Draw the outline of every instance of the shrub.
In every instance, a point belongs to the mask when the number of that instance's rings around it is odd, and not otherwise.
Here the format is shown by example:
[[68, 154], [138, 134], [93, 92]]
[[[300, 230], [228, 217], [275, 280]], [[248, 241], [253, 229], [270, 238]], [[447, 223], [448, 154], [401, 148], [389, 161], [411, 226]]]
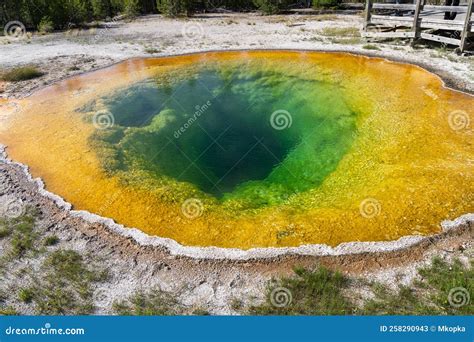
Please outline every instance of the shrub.
[[40, 77], [45, 74], [34, 67], [30, 66], [25, 66], [27, 67], [19, 67], [11, 70], [1, 75], [0, 79], [4, 81], [12, 82], [16, 82], [21, 81], [33, 79], [39, 77]]
[[313, 3], [313, 8], [317, 9], [326, 8], [336, 8], [340, 6], [342, 2], [342, 0], [314, 0]]
[[43, 17], [38, 25], [38, 31], [41, 33], [49, 33], [53, 31], [54, 29], [54, 25], [50, 17], [46, 16], [44, 17]]
[[167, 16], [174, 17], [181, 15], [191, 16], [194, 12], [194, 4], [192, 0], [157, 0], [157, 4], [158, 10], [162, 13]]
[[131, 18], [136, 17], [140, 12], [140, 5], [139, 0], [124, 0], [124, 14]]
[[53, 235], [54, 236], [49, 236], [45, 238], [44, 243], [45, 246], [51, 246], [55, 245], [59, 242], [59, 238], [57, 236]]
[[284, 9], [288, 8], [288, 7], [292, 2], [293, 1], [283, 0], [253, 0], [255, 6], [266, 14], [274, 14], [279, 12]]

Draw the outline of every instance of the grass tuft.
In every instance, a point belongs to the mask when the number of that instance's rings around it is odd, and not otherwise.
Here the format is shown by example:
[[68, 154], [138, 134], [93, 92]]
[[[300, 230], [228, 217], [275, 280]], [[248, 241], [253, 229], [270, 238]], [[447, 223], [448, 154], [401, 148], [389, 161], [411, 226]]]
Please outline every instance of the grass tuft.
[[42, 266], [44, 275], [40, 282], [32, 288], [33, 294], [32, 298], [36, 305], [36, 310], [38, 314], [47, 315], [56, 315], [67, 314], [82, 315], [91, 313], [94, 309], [92, 298], [93, 294], [92, 283], [104, 281], [107, 277], [107, 272], [103, 271], [92, 270], [84, 261], [82, 256], [73, 250], [59, 250], [52, 253], [47, 257]]
[[371, 44], [367, 44], [365, 45], [361, 48], [368, 50], [376, 50], [381, 51], [381, 50], [378, 46]]
[[32, 289], [28, 288], [24, 288], [19, 290], [18, 296], [19, 300], [25, 303], [30, 303], [33, 299], [34, 295], [34, 291]]
[[359, 28], [355, 27], [324, 27], [320, 32], [322, 35], [330, 37], [340, 36], [347, 37], [360, 37], [360, 32]]
[[153, 290], [147, 293], [140, 291], [125, 300], [114, 302], [112, 309], [119, 315], [137, 315], [141, 316], [145, 315], [147, 316], [152, 315], [157, 316], [174, 315], [178, 314], [179, 305], [173, 297], [166, 293], [160, 290]]
[[18, 67], [4, 73], [0, 76], [0, 79], [4, 81], [11, 82], [16, 82], [28, 80], [40, 77], [44, 75], [44, 73], [40, 71], [36, 68], [32, 66], [26, 66], [24, 67]]
[[44, 240], [44, 246], [52, 246], [58, 244], [60, 240], [57, 236], [53, 235], [51, 236], [47, 236]]
[[[268, 288], [266, 302], [259, 306], [254, 306], [250, 307], [250, 313], [258, 315], [342, 315], [352, 313], [354, 308], [350, 301], [344, 296], [343, 292], [349, 285], [350, 279], [338, 272], [334, 272], [324, 267], [319, 267], [314, 270], [308, 270], [300, 268], [295, 269], [296, 277], [283, 278], [272, 283]], [[275, 301], [278, 302], [277, 293], [278, 289], [285, 289], [291, 300], [286, 299], [288, 305], [278, 306], [274, 305]]]
[[[409, 285], [402, 285], [395, 289], [379, 283], [373, 283], [370, 289], [373, 297], [358, 304], [351, 298], [358, 298], [352, 286], [356, 282], [337, 272], [331, 271], [323, 267], [310, 270], [299, 269], [295, 270], [295, 276], [274, 281], [268, 286], [266, 300], [262, 305], [250, 307], [250, 313], [260, 315], [338, 315], [353, 314], [376, 315], [474, 315], [474, 307], [472, 299], [474, 297], [474, 261], [467, 267], [458, 260], [447, 262], [438, 258], [434, 258], [431, 265], [417, 270], [420, 280], [414, 281]], [[285, 288], [291, 299], [282, 306], [275, 305], [275, 300], [279, 305], [278, 298], [272, 298], [275, 289]]]

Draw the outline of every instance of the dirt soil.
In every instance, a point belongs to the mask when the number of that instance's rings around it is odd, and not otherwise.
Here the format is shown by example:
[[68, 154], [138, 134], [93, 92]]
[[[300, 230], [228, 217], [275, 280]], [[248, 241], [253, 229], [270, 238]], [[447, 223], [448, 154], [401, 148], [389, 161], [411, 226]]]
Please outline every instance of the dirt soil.
[[[354, 276], [377, 280], [390, 285], [407, 284], [416, 277], [418, 267], [428, 264], [434, 255], [447, 259], [457, 257], [466, 262], [473, 255], [473, 224], [472, 217], [447, 232], [423, 240], [409, 247], [385, 252], [369, 253], [365, 252], [334, 256], [312, 256], [288, 255], [265, 259], [243, 260], [211, 260], [172, 255], [165, 248], [141, 245], [132, 238], [117, 234], [101, 223], [91, 223], [58, 206], [52, 199], [44, 196], [38, 183], [30, 179], [19, 164], [0, 162], [0, 197], [13, 196], [40, 210], [40, 218], [36, 228], [43, 235], [57, 235], [60, 239], [59, 244], [49, 249], [68, 248], [78, 251], [88, 260], [101, 263], [110, 270], [111, 276], [106, 282], [96, 285], [94, 299], [98, 314], [110, 314], [112, 301], [124, 298], [141, 289], [159, 288], [172, 293], [181, 303], [191, 309], [204, 309], [213, 314], [237, 314], [231, 303], [237, 299], [246, 305], [263, 301], [266, 282], [273, 277], [290, 274], [295, 265], [311, 267], [318, 263]], [[15, 42], [0, 36], [0, 71], [22, 65], [37, 65], [46, 75], [34, 80], [12, 83], [0, 82], [0, 98], [21, 98], [40, 88], [65, 78], [111, 65], [129, 58], [159, 56], [214, 50], [237, 49], [303, 49], [350, 52], [379, 56], [424, 66], [442, 77], [446, 84], [469, 93], [474, 93], [474, 58], [467, 56], [458, 56], [448, 50], [432, 48], [427, 49], [413, 48], [402, 41], [376, 45], [380, 50], [367, 49], [367, 43], [354, 32], [362, 27], [361, 15], [277, 16], [260, 16], [256, 14], [209, 14], [190, 19], [170, 19], [155, 15], [143, 17], [131, 22], [118, 21], [96, 30], [74, 30], [42, 36], [36, 35]], [[39, 268], [41, 257], [12, 262], [0, 286], [2, 290], [12, 291], [28, 284], [32, 279], [18, 276], [19, 270], [27, 266], [34, 270]], [[19, 302], [12, 296], [5, 304], [14, 306], [21, 314], [33, 314], [31, 307]]]

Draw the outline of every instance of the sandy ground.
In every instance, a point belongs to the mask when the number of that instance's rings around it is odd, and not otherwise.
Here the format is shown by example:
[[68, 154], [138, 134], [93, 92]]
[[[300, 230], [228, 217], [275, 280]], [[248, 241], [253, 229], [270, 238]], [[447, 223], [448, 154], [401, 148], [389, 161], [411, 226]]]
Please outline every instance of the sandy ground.
[[[95, 288], [95, 302], [98, 314], [111, 313], [111, 302], [125, 297], [140, 289], [160, 288], [174, 294], [189, 310], [204, 309], [214, 314], [236, 314], [231, 305], [236, 299], [247, 304], [263, 300], [265, 284], [271, 277], [290, 273], [295, 265], [311, 266], [320, 263], [355, 276], [360, 276], [392, 285], [400, 283], [408, 284], [416, 275], [416, 268], [426, 264], [435, 255], [448, 259], [458, 257], [467, 262], [473, 247], [472, 219], [457, 229], [432, 239], [427, 239], [408, 249], [389, 252], [367, 253], [343, 256], [311, 257], [291, 255], [265, 260], [230, 261], [226, 260], [203, 260], [170, 255], [165, 249], [141, 246], [133, 239], [117, 235], [100, 224], [88, 222], [73, 215], [42, 195], [37, 183], [29, 180], [21, 166], [0, 162], [0, 197], [16, 195], [25, 203], [40, 208], [42, 215], [36, 229], [41, 235], [56, 234], [62, 241], [50, 249], [71, 248], [80, 252], [89, 260], [102, 263], [112, 272], [110, 279]], [[363, 24], [361, 15], [281, 16], [260, 16], [256, 14], [211, 14], [191, 19], [174, 20], [156, 16], [147, 16], [132, 22], [114, 22], [98, 30], [75, 30], [13, 41], [0, 36], [0, 69], [29, 64], [36, 65], [47, 74], [35, 80], [16, 83], [0, 83], [0, 98], [21, 98], [39, 88], [73, 75], [101, 68], [132, 57], [146, 57], [225, 49], [303, 49], [354, 52], [380, 56], [422, 65], [439, 74], [450, 86], [474, 93], [474, 58], [466, 56], [462, 57], [441, 49], [415, 49], [403, 42], [377, 45], [381, 50], [369, 50], [363, 47], [368, 43], [358, 37], [331, 35], [331, 28], [360, 28]], [[33, 281], [28, 275], [18, 277], [19, 270], [28, 267], [31, 273], [38, 272], [41, 257], [13, 262], [0, 287], [10, 292]], [[24, 314], [33, 313], [29, 307], [12, 298], [6, 301]]]

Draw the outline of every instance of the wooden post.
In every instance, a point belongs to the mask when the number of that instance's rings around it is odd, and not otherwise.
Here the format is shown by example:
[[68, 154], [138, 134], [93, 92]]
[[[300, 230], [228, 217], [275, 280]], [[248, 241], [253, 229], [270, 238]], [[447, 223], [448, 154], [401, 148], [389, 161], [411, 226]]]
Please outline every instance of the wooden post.
[[[414, 18], [413, 23], [412, 30], [414, 33], [414, 38], [415, 40], [419, 38], [420, 36], [420, 14], [423, 8], [424, 4], [424, 0], [417, 0], [415, 10]], [[469, 0], [471, 1], [473, 0]]]
[[[364, 28], [363, 26], [364, 31], [367, 31], [368, 25], [370, 24], [371, 16], [372, 4], [372, 0], [366, 0], [366, 4], [365, 15]], [[472, 0], [471, 1], [472, 3]]]
[[469, 0], [468, 3], [465, 21], [462, 34], [461, 33], [460, 51], [461, 53], [466, 49], [467, 45], [467, 39], [470, 33], [470, 26], [471, 26], [470, 22], [472, 14], [473, 6], [473, 0]]

